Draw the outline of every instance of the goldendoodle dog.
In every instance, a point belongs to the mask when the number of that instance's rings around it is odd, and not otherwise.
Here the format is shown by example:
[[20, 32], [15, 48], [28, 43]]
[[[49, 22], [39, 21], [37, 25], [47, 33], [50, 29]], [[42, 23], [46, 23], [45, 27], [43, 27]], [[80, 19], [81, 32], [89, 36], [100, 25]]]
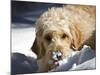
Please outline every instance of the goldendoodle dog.
[[67, 6], [59, 7], [53, 7], [49, 9], [47, 10], [49, 11], [44, 12], [36, 22], [36, 37], [31, 49], [32, 49], [33, 52], [37, 54], [37, 55], [39, 70], [37, 71], [42, 72], [47, 72], [52, 69], [58, 66], [59, 64], [58, 65], [57, 61], [62, 60], [66, 57], [67, 57], [74, 51], [81, 50], [81, 49], [83, 45], [87, 45], [94, 49], [95, 51], [95, 44], [96, 22], [96, 8], [95, 6], [77, 5], [65, 5]]

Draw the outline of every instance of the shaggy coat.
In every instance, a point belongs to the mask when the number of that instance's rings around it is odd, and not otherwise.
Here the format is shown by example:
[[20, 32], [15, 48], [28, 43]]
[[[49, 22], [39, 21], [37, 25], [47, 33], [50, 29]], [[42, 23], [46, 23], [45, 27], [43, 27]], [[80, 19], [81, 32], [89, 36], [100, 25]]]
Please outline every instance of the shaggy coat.
[[49, 11], [44, 12], [36, 22], [36, 37], [32, 47], [32, 51], [36, 53], [38, 58], [39, 72], [46, 72], [57, 66], [52, 63], [53, 64], [48, 64], [48, 61], [51, 60], [52, 60], [52, 56], [51, 52], [56, 51], [54, 52], [58, 51], [62, 53], [61, 59], [60, 60], [64, 59], [66, 57], [71, 54], [71, 52], [75, 51], [76, 50], [80, 50], [80, 49], [83, 45], [87, 45], [94, 49], [95, 51], [95, 43], [96, 21], [95, 23], [96, 17], [96, 10], [95, 6], [91, 6], [77, 5], [67, 5], [62, 7], [56, 8], [58, 7], [53, 7], [49, 9], [47, 10]]

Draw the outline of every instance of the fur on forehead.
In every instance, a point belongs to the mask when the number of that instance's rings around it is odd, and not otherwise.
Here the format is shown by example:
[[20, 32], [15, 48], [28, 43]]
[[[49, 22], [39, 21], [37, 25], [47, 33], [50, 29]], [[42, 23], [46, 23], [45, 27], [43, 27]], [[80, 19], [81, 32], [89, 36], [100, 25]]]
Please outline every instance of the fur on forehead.
[[[67, 11], [63, 8], [56, 8], [54, 7], [48, 10], [49, 11], [44, 12], [42, 16], [39, 16], [41, 17], [37, 20], [36, 25], [36, 30], [44, 29], [55, 26], [58, 27], [68, 28], [69, 24], [70, 23], [72, 23], [69, 21], [72, 21], [68, 18], [73, 15], [67, 15], [71, 13], [69, 12], [64, 12]], [[58, 11], [59, 11], [59, 12], [58, 13]]]

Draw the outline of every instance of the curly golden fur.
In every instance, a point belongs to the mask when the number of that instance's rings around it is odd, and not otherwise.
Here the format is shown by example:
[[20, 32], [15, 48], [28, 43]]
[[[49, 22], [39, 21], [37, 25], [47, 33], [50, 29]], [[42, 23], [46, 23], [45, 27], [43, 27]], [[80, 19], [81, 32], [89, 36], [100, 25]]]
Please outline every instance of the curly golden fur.
[[48, 64], [48, 61], [51, 60], [52, 60], [51, 52], [56, 51], [58, 51], [62, 53], [62, 55], [61, 59], [65, 58], [66, 57], [71, 54], [72, 51], [73, 53], [73, 50], [80, 50], [80, 49], [84, 44], [87, 45], [88, 45], [95, 50], [95, 35], [96, 29], [95, 29], [96, 24], [95, 20], [96, 16], [96, 10], [95, 6], [76, 5], [75, 5], [65, 5], [67, 6], [59, 7], [53, 7], [49, 9], [47, 10], [49, 11], [44, 12], [37, 21], [36, 24], [36, 38], [31, 49], [32, 49], [32, 51], [36, 53], [38, 58], [39, 72], [46, 72], [50, 70], [56, 66], [53, 64]]

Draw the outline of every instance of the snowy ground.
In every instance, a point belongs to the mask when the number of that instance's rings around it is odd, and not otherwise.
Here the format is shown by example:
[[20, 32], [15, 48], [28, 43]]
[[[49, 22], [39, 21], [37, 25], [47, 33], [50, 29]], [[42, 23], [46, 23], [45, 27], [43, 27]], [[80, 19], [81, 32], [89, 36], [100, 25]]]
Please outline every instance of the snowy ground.
[[12, 29], [12, 52], [17, 52], [22, 53], [28, 56], [34, 56], [33, 52], [30, 50], [31, 47], [34, 41], [35, 37], [35, 28], [31, 27], [27, 28], [20, 28]]

